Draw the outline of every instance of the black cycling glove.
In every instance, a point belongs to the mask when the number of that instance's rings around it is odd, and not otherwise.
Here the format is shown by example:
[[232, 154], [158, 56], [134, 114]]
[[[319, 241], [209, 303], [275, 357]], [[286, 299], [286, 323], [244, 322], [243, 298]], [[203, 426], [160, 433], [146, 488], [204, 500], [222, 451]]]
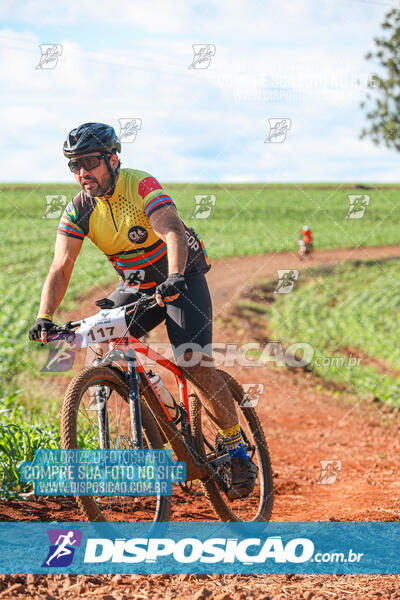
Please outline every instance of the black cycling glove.
[[29, 339], [32, 341], [41, 340], [41, 332], [44, 331], [48, 334], [54, 326], [54, 324], [51, 320], [44, 318], [37, 318], [35, 323], [29, 330]]
[[162, 283], [156, 287], [156, 293], [160, 294], [163, 299], [167, 297], [173, 296], [178, 293], [184, 292], [188, 290], [185, 280], [184, 276], [178, 273], [173, 273]]

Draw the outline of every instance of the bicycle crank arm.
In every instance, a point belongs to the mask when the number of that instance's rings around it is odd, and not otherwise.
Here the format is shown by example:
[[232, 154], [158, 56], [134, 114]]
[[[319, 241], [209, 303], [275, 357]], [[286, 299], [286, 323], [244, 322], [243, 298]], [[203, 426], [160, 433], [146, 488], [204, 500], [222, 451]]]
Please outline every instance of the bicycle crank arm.
[[212, 463], [208, 463], [207, 467], [209, 472], [213, 479], [225, 494], [227, 494], [229, 488], [225, 481], [214, 469], [212, 465]]
[[218, 456], [211, 460], [209, 460], [207, 464], [208, 470], [211, 475], [223, 492], [227, 493], [228, 487], [224, 479], [217, 472], [216, 468], [227, 463], [230, 463], [230, 458], [228, 453]]
[[212, 467], [216, 467], [226, 463], [229, 463], [230, 461], [229, 454], [225, 454], [220, 456], [210, 461], [209, 462], [208, 464], [214, 466]]

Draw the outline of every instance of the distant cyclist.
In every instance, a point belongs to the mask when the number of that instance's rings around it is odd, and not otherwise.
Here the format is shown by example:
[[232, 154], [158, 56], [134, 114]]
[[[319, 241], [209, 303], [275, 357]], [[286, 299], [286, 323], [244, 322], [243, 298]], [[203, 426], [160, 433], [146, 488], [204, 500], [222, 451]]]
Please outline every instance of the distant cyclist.
[[[119, 286], [109, 297], [115, 307], [126, 305], [138, 299], [141, 294], [155, 295], [157, 306], [139, 312], [130, 328], [131, 335], [140, 338], [164, 320], [177, 364], [181, 366], [187, 378], [197, 386], [201, 400], [206, 402], [220, 428], [220, 434], [231, 459], [233, 481], [227, 495], [231, 499], [245, 497], [253, 490], [258, 469], [246, 454], [233, 398], [228, 387], [215, 368], [212, 357], [212, 305], [205, 274], [210, 268], [204, 245], [192, 228], [188, 228], [179, 217], [174, 202], [155, 178], [147, 172], [128, 168], [122, 169], [117, 153], [121, 152], [121, 144], [113, 127], [102, 123], [86, 123], [70, 131], [63, 148], [65, 157], [69, 159], [68, 165], [81, 189], [66, 208], [59, 224], [54, 257], [42, 291], [39, 313], [29, 332], [29, 339], [47, 341], [47, 334], [53, 326], [53, 315], [65, 295], [75, 261], [87, 236], [105, 255], [119, 275]], [[94, 285], [91, 277], [85, 286]]]
[[304, 225], [300, 233], [301, 233], [302, 238], [297, 240], [299, 247], [298, 253], [301, 258], [306, 254], [310, 254], [313, 248], [312, 235], [311, 229], [308, 225]]

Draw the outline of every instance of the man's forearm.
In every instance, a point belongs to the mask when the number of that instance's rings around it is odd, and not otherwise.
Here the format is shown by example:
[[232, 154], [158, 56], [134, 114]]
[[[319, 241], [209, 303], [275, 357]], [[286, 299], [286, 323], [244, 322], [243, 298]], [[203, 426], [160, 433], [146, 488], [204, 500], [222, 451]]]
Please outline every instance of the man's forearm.
[[184, 274], [187, 261], [188, 251], [187, 240], [185, 230], [181, 231], [171, 231], [166, 234], [166, 238], [168, 258], [168, 268], [169, 274], [176, 273]]
[[51, 268], [46, 278], [42, 291], [39, 312], [41, 314], [53, 315], [60, 304], [66, 292], [71, 274], [72, 273], [65, 270]]
[[188, 243], [186, 235], [186, 231], [184, 226], [176, 211], [176, 206], [167, 205], [150, 216], [150, 222], [157, 236], [163, 240], [167, 245], [168, 267], [168, 274], [177, 273], [183, 275], [186, 267], [188, 252]]

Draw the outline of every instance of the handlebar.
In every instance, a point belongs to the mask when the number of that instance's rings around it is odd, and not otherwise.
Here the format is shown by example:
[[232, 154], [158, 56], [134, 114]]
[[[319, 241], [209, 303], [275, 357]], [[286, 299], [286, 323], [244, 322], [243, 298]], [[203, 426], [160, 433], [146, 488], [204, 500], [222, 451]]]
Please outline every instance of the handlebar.
[[147, 304], [149, 305], [148, 308], [152, 308], [152, 307], [157, 305], [157, 303], [155, 299], [155, 294], [148, 296], [144, 294], [142, 294], [142, 296], [136, 301], [127, 305], [125, 305], [125, 308], [129, 308], [131, 309], [126, 311], [126, 314], [130, 314], [137, 308], [141, 305], [145, 306]]
[[[81, 325], [81, 321], [70, 321], [63, 325], [54, 325], [54, 326], [47, 336], [47, 341], [52, 341], [65, 340], [69, 343], [73, 341], [75, 336], [74, 331], [76, 329]], [[124, 306], [126, 309], [126, 315], [132, 314], [134, 312], [141, 306], [147, 306], [150, 308], [157, 305], [155, 298], [155, 294], [149, 296], [143, 293], [138, 300]]]

